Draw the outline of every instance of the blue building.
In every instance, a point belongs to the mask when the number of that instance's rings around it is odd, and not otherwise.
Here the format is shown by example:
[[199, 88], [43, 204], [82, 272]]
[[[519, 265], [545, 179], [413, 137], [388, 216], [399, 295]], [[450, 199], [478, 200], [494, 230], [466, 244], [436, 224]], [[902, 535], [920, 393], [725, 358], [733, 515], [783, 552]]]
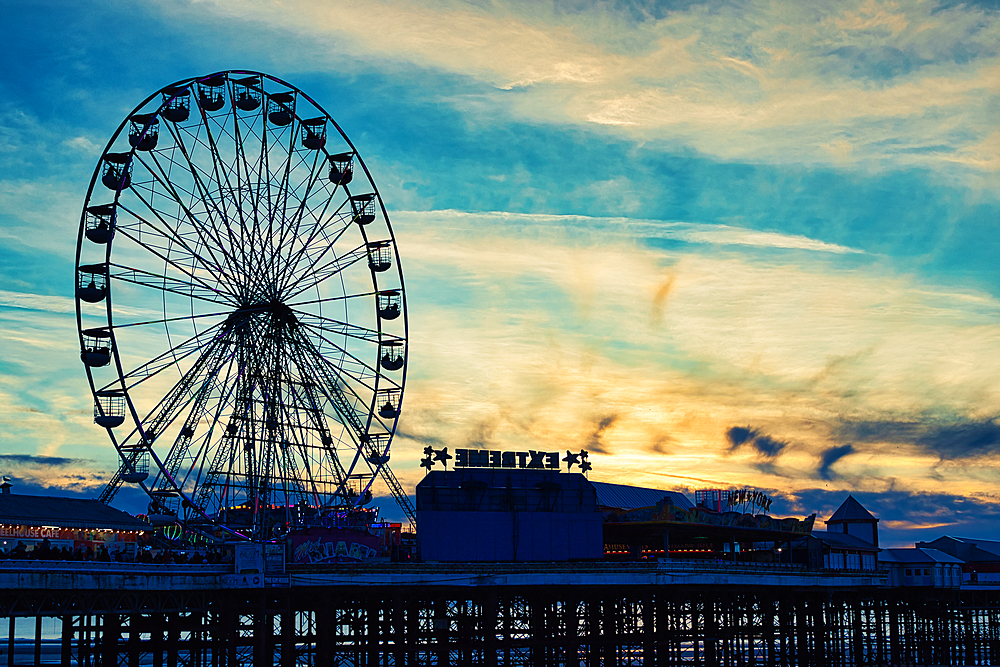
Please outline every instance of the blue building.
[[603, 553], [602, 517], [594, 487], [581, 473], [562, 473], [552, 470], [489, 468], [467, 468], [458, 470], [429, 472], [416, 486], [416, 504], [418, 547], [422, 560], [434, 562], [558, 561], [600, 559]]

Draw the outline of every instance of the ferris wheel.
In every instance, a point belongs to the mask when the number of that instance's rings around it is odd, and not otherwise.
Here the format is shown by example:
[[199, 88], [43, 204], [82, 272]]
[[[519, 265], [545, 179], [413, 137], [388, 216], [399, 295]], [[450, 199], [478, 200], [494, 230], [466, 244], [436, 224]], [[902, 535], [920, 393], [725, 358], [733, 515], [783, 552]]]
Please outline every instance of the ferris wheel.
[[259, 72], [227, 71], [177, 82], [152, 94], [126, 117], [108, 143], [92, 178], [79, 227], [76, 266], [76, 309], [82, 358], [93, 394], [95, 423], [105, 428], [120, 457], [120, 468], [100, 497], [109, 503], [123, 484], [137, 484], [150, 496], [149, 517], [154, 524], [180, 523], [204, 534], [221, 530], [252, 539], [266, 539], [295, 524], [297, 514], [360, 506], [371, 499], [371, 484], [381, 476], [412, 522], [413, 508], [388, 466], [390, 445], [400, 413], [407, 366], [407, 313], [402, 271], [389, 217], [371, 175], [344, 131], [315, 101], [289, 83]]

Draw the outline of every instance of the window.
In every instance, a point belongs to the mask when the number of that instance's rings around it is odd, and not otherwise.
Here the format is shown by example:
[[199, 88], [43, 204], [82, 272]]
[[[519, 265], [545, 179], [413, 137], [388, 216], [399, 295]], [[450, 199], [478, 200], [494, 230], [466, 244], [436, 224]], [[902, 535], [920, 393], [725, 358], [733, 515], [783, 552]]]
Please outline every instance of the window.
[[924, 576], [930, 576], [930, 569], [925, 568], [923, 571]]
[[905, 576], [910, 576], [912, 575], [912, 571], [910, 568], [906, 568], [908, 569], [905, 569]]

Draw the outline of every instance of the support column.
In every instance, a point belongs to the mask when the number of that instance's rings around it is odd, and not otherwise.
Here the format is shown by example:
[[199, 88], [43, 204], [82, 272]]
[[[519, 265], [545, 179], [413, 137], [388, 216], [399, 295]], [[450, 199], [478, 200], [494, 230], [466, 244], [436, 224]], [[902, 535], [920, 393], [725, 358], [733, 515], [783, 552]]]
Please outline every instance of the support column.
[[719, 626], [716, 614], [716, 601], [708, 596], [702, 595], [702, 599], [704, 619], [704, 643], [705, 665], [712, 665], [719, 664], [719, 658], [717, 654], [717, 646], [719, 631]]
[[37, 666], [41, 664], [42, 619], [42, 618], [39, 614], [35, 619], [34, 653], [34, 662]]
[[133, 613], [129, 617], [129, 632], [128, 645], [129, 665], [139, 665], [140, 651], [142, 619], [141, 614]]
[[281, 667], [293, 667], [296, 659], [295, 653], [296, 639], [296, 620], [297, 614], [292, 602], [292, 595], [287, 593], [281, 619]]
[[640, 598], [642, 606], [642, 640], [643, 664], [653, 665], [657, 664], [657, 645], [656, 620], [654, 606], [656, 603], [651, 587], [648, 587], [641, 593]]
[[64, 665], [69, 665], [71, 660], [71, 653], [74, 623], [72, 615], [64, 615], [62, 619], [61, 644], [61, 663]]
[[273, 633], [273, 629], [269, 627], [267, 611], [267, 597], [262, 589], [259, 591], [260, 599], [257, 612], [253, 614], [252, 628], [253, 638], [253, 660], [255, 665], [262, 665], [267, 664], [268, 658], [273, 658], [273, 654], [268, 656], [267, 646], [268, 644], [268, 635]]
[[331, 617], [333, 601], [328, 593], [323, 595], [320, 604], [316, 605], [316, 655], [316, 665], [333, 665], [333, 651], [336, 640], [331, 621]]
[[[100, 652], [103, 665], [117, 665], [119, 637], [120, 639], [121, 624], [120, 617], [116, 614], [106, 614], [101, 617], [102, 621], [102, 630], [100, 643], [101, 647]], [[38, 659], [35, 664], [39, 664]]]
[[16, 624], [16, 617], [12, 615], [9, 618], [8, 645], [8, 658], [7, 663], [8, 667], [14, 667], [14, 661], [15, 640]]

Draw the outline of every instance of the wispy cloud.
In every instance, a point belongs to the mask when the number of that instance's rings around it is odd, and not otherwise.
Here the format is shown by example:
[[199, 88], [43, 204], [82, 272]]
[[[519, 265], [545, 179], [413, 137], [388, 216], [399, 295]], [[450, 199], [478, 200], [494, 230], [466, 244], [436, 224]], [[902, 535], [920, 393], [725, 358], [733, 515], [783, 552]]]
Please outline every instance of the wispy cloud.
[[75, 313], [75, 303], [72, 298], [59, 296], [50, 296], [4, 290], [0, 290], [0, 307], [34, 310], [65, 314]]
[[464, 225], [476, 223], [488, 226], [501, 224], [506, 226], [523, 225], [538, 228], [543, 226], [558, 229], [580, 229], [590, 236], [596, 231], [606, 234], [616, 234], [624, 238], [650, 238], [665, 239], [697, 244], [803, 250], [841, 254], [863, 253], [861, 250], [808, 238], [800, 235], [765, 232], [722, 224], [711, 224], [623, 217], [607, 218], [572, 215], [500, 212], [479, 212], [473, 213], [455, 210], [411, 211], [395, 211], [394, 216], [426, 223], [430, 221], [441, 222], [455, 220]]
[[[231, 18], [261, 19], [314, 37], [331, 36], [338, 50], [327, 57], [340, 60], [342, 52], [406, 62], [469, 76], [515, 94], [496, 98], [516, 113], [532, 119], [613, 126], [639, 138], [680, 140], [709, 155], [758, 161], [944, 165], [952, 161], [987, 170], [997, 168], [982, 147], [996, 129], [993, 115], [1000, 76], [998, 15], [967, 4], [945, 8], [917, 0], [890, 3], [867, 0], [808, 6], [791, 1], [688, 5], [660, 16], [641, 16], [599, 4], [569, 12], [548, 4], [508, 2], [477, 6], [459, 2], [415, 3], [402, 1], [330, 5], [215, 0], [204, 5]], [[371, 25], [379, 25], [379, 39], [371, 39]]]

